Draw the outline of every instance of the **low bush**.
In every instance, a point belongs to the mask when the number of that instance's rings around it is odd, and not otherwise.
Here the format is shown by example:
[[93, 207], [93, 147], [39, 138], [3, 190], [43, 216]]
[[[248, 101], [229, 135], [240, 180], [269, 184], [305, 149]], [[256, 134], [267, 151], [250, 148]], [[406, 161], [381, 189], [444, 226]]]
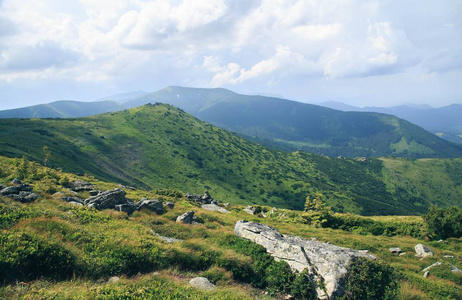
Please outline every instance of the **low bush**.
[[10, 282], [17, 279], [24, 280], [32, 280], [42, 276], [54, 278], [65, 278], [71, 276], [75, 268], [75, 258], [64, 248], [59, 244], [47, 241], [30, 233], [12, 232], [2, 232], [0, 235], [0, 282]]
[[430, 237], [438, 239], [445, 239], [451, 237], [462, 237], [462, 208], [456, 207], [455, 206], [448, 208], [439, 208], [435, 206], [432, 206], [427, 214], [422, 217], [427, 225]]
[[345, 292], [343, 299], [347, 300], [358, 299], [396, 299], [399, 291], [398, 289], [400, 276], [398, 274], [391, 266], [378, 262], [363, 258], [359, 258], [350, 266], [350, 270], [345, 281]]

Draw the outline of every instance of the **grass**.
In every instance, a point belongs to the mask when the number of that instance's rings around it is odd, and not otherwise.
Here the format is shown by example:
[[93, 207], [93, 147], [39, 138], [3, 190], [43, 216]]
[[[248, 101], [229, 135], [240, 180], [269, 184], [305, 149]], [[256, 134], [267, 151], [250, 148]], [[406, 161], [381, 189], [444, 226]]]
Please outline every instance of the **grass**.
[[[402, 274], [399, 299], [456, 299], [462, 294], [461, 277], [447, 271], [450, 264], [462, 269], [462, 239], [448, 239], [443, 242], [428, 241], [418, 236], [411, 236], [402, 231], [396, 231], [394, 237], [383, 234], [375, 235], [368, 231], [367, 222], [372, 221], [385, 227], [398, 224], [405, 227], [421, 224], [421, 217], [357, 217], [355, 226], [338, 229], [317, 227], [304, 224], [301, 212], [279, 209], [272, 215], [247, 215], [240, 205], [230, 205], [231, 214], [206, 211], [182, 198], [160, 195], [152, 191], [126, 189], [128, 198], [135, 200], [145, 197], [151, 199], [163, 197], [165, 201], [175, 202], [175, 208], [160, 216], [146, 211], [136, 212], [131, 216], [111, 210], [99, 211], [71, 206], [54, 195], [55, 192], [71, 195], [70, 191], [59, 184], [63, 178], [87, 180], [101, 190], [116, 188], [118, 184], [98, 180], [90, 176], [80, 176], [33, 164], [36, 172], [23, 180], [31, 183], [39, 197], [34, 203], [28, 204], [17, 203], [8, 198], [0, 197], [0, 249], [1, 270], [15, 270], [1, 276], [0, 298], [9, 299], [25, 298], [40, 299], [56, 298], [65, 299], [128, 299], [142, 298], [199, 299], [263, 299], [282, 296], [278, 293], [263, 295], [264, 290], [273, 291], [258, 279], [264, 280], [255, 262], [266, 254], [247, 245], [236, 244], [233, 232], [235, 222], [242, 219], [263, 223], [278, 228], [282, 233], [301, 236], [309, 239], [314, 237], [322, 241], [359, 250], [368, 250], [382, 261]], [[0, 158], [0, 183], [7, 184], [17, 171], [19, 160]], [[187, 282], [194, 276], [205, 276], [217, 284], [217, 290], [212, 292], [199, 291], [190, 287]], [[205, 223], [201, 225], [191, 226], [179, 224], [174, 221], [179, 214], [193, 209]], [[414, 256], [413, 247], [422, 242], [434, 250], [436, 256], [422, 260]], [[421, 270], [437, 261], [445, 262], [443, 267], [433, 270], [431, 278], [423, 279]], [[183, 239], [182, 243], [167, 244], [153, 233]], [[390, 255], [390, 247], [399, 247], [408, 254], [402, 256]], [[110, 276], [120, 276], [121, 280], [116, 283], [106, 283]], [[338, 218], [351, 218], [351, 215], [337, 214]], [[79, 193], [82, 198], [88, 197], [88, 193]], [[271, 207], [262, 207], [263, 211], [269, 211]], [[444, 257], [451, 254], [454, 258]]]
[[[103, 181], [116, 182], [148, 190], [166, 187], [194, 193], [201, 193], [208, 189], [217, 199], [236, 204], [256, 204], [302, 210], [307, 195], [323, 194], [327, 202], [335, 211], [369, 215], [421, 214], [426, 212], [430, 204], [447, 205], [458, 204], [462, 195], [462, 185], [459, 174], [462, 168], [462, 159], [407, 160], [403, 159], [372, 159], [362, 160], [333, 158], [299, 151], [289, 152], [272, 150], [245, 140], [234, 134], [198, 120], [182, 111], [167, 105], [151, 105], [119, 112], [79, 119], [0, 119], [0, 154], [10, 157], [27, 157], [32, 161], [43, 162], [45, 154], [42, 147], [47, 146], [51, 152], [50, 165], [77, 174], [89, 174]], [[415, 169], [418, 173], [406, 172], [404, 168]]]

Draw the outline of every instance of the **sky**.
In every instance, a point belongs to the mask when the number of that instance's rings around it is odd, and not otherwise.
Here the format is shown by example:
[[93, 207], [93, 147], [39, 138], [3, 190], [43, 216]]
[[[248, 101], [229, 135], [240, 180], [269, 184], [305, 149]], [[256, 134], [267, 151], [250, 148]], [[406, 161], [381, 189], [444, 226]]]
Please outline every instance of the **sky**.
[[64, 99], [90, 101], [114, 94], [141, 90], [149, 93], [171, 85], [212, 88], [221, 87], [245, 94], [281, 95], [285, 98], [311, 103], [337, 101], [358, 106], [389, 106], [407, 103], [426, 104], [436, 107], [462, 102], [462, 0], [300, 0], [157, 0], [153, 1], [137, 0], [0, 0], [0, 110], [51, 102]]

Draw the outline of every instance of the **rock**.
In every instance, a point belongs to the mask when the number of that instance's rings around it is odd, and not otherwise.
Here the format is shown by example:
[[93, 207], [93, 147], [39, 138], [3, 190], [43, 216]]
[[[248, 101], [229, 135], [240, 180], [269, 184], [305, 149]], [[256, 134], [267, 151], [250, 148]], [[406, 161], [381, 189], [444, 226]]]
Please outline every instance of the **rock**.
[[19, 194], [13, 194], [7, 195], [7, 196], [12, 198], [17, 201], [19, 201], [23, 203], [29, 203], [35, 201], [38, 197], [38, 195], [34, 193], [26, 191], [20, 191]]
[[127, 186], [122, 184], [120, 184], [120, 187], [123, 188], [132, 190], [136, 190], [136, 188], [131, 186]]
[[174, 209], [175, 205], [175, 204], [171, 202], [167, 202], [163, 204], [165, 205], [164, 206], [168, 207], [170, 209]]
[[256, 210], [254, 207], [249, 205], [250, 206], [248, 206], [244, 209], [243, 210], [248, 213], [252, 215], [254, 215]]
[[18, 184], [20, 185], [11, 186], [3, 188], [0, 192], [0, 194], [6, 196], [16, 194], [16, 195], [20, 193], [22, 191], [27, 192], [31, 192], [33, 187], [27, 184]]
[[183, 214], [176, 219], [176, 223], [177, 222], [185, 224], [192, 224], [194, 220], [194, 211], [190, 211]]
[[98, 190], [92, 190], [89, 192], [90, 196], [95, 196], [99, 194], [100, 193], [102, 192]]
[[120, 279], [119, 277], [115, 276], [111, 277], [110, 277], [107, 282], [110, 283], [117, 283]]
[[11, 182], [11, 184], [21, 184], [22, 183], [21, 180], [17, 179], [19, 178], [14, 178]]
[[87, 206], [91, 206], [99, 210], [106, 209], [113, 209], [116, 205], [129, 203], [128, 199], [125, 198], [126, 192], [123, 190], [117, 188], [117, 189], [105, 191], [95, 196], [93, 196], [85, 200], [84, 203]]
[[84, 204], [84, 200], [78, 197], [65, 197], [67, 196], [61, 198], [61, 199], [67, 202], [77, 202], [83, 204]]
[[325, 284], [326, 292], [319, 288], [317, 289], [318, 297], [324, 299], [339, 297], [344, 294], [344, 280], [348, 273], [350, 264], [356, 259], [361, 258], [376, 259], [375, 256], [350, 249], [324, 243], [314, 240], [307, 240], [296, 236], [282, 235], [277, 229], [262, 224], [244, 221], [237, 221], [234, 232], [238, 236], [252, 241], [263, 246], [276, 260], [283, 260], [287, 262], [292, 269], [300, 272], [306, 268], [312, 276], [314, 280], [323, 280]]
[[429, 248], [428, 247], [423, 245], [424, 244], [417, 244], [415, 247], [416, 256], [419, 257], [424, 258], [433, 256], [433, 251]]
[[428, 271], [426, 271], [423, 275], [424, 278], [428, 278], [430, 276], [430, 272]]
[[163, 202], [158, 200], [150, 200], [144, 199], [146, 200], [140, 200], [137, 204], [137, 210], [146, 209], [158, 213], [156, 214], [161, 214], [165, 213], [165, 210], [163, 206]]
[[202, 195], [189, 194], [189, 193], [186, 194], [186, 198], [190, 201], [197, 202], [204, 204], [209, 204], [213, 202], [211, 201], [217, 201], [213, 198], [212, 198], [208, 191], [204, 191], [206, 192]]
[[389, 251], [393, 254], [399, 255], [402, 251], [399, 247], [395, 247], [393, 248], [389, 248]]
[[4, 189], [5, 188], [7, 187], [2, 184], [0, 184], [0, 191]]
[[423, 269], [422, 272], [426, 272], [430, 270], [432, 268], [438, 266], [442, 264], [442, 262], [439, 262], [439, 261]]
[[286, 300], [290, 300], [295, 299], [292, 295], [289, 294], [285, 296], [284, 299]]
[[204, 209], [211, 211], [217, 211], [221, 213], [230, 213], [230, 211], [215, 204], [203, 204], [201, 207]]
[[224, 203], [223, 206], [228, 207], [230, 206], [230, 203]]
[[128, 202], [129, 203], [115, 205], [114, 209], [118, 211], [125, 212], [129, 215], [133, 214], [137, 209], [137, 207], [134, 203]]
[[400, 258], [402, 256], [404, 256], [408, 254], [405, 252], [403, 252], [399, 254]]
[[70, 189], [73, 191], [78, 192], [85, 191], [89, 191], [94, 189], [94, 186], [90, 183], [80, 180], [75, 180], [70, 183]]
[[183, 242], [183, 240], [170, 237], [168, 237], [162, 236], [156, 233], [153, 234], [155, 235], [165, 242], [168, 243]]
[[455, 258], [455, 256], [453, 255], [443, 255], [444, 258]]
[[67, 203], [71, 205], [74, 206], [82, 206], [84, 205], [80, 202], [71, 201]]
[[452, 265], [450, 265], [451, 269], [452, 272], [454, 273], [458, 273], [462, 274], [462, 270], [461, 270], [456, 267]]
[[190, 285], [201, 290], [213, 290], [217, 287], [215, 285], [210, 282], [207, 278], [203, 277], [198, 277], [191, 279], [189, 282]]

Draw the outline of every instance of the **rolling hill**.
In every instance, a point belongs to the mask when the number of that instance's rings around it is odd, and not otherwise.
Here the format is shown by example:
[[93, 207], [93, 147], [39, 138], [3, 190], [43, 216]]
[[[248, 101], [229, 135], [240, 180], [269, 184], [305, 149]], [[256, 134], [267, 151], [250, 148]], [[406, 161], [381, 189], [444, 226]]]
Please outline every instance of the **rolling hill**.
[[170, 87], [125, 103], [124, 106], [128, 108], [150, 103], [160, 102], [170, 104], [180, 108], [202, 120], [243, 135], [265, 144], [289, 150], [301, 149], [310, 152], [333, 156], [344, 156], [353, 157], [357, 156], [374, 157], [388, 156], [405, 157], [462, 157], [462, 147], [445, 141], [406, 121], [390, 115], [376, 113], [354, 112], [344, 112], [314, 105], [270, 97], [241, 95], [225, 89], [205, 89], [174, 87]]
[[[320, 192], [337, 211], [361, 213], [365, 215], [380, 214], [416, 214], [425, 212], [432, 203], [443, 205], [461, 205], [462, 192], [460, 178], [462, 159], [430, 159], [417, 161], [405, 159], [344, 159], [327, 157], [299, 151], [291, 152], [272, 150], [250, 142], [232, 133], [201, 121], [181, 110], [169, 105], [145, 105], [145, 106], [119, 112], [78, 119], [0, 119], [0, 155], [15, 157], [27, 156], [30, 160], [43, 161], [43, 147], [48, 146], [52, 154], [49, 165], [80, 174], [91, 174], [100, 179], [113, 181], [148, 189], [161, 188], [174, 188], [193, 193], [201, 193], [207, 189], [216, 198], [225, 202], [248, 204], [254, 203], [302, 210], [306, 196]], [[439, 192], [442, 188], [445, 192], [443, 198]]]
[[363, 108], [352, 106], [337, 102], [326, 102], [319, 105], [344, 111], [351, 111], [374, 112], [390, 114], [406, 120], [427, 130], [446, 140], [462, 144], [462, 104], [454, 104], [438, 108], [434, 108], [430, 106], [420, 106], [404, 105], [389, 107], [363, 107]]
[[[291, 151], [300, 149], [309, 152], [332, 156], [359, 157], [378, 157], [385, 156], [418, 158], [429, 157], [462, 157], [462, 146], [450, 143], [408, 122], [393, 116], [377, 113], [339, 111], [320, 106], [271, 97], [241, 95], [225, 89], [206, 89], [175, 87], [170, 87], [148, 94], [137, 92], [112, 96], [107, 99], [125, 102], [121, 104], [110, 101], [89, 103], [66, 101], [55, 102], [50, 104], [0, 112], [0, 118], [55, 117], [81, 117], [135, 107], [150, 103], [167, 103], [180, 108], [204, 121], [240, 134], [249, 140], [272, 147]], [[449, 137], [449, 133], [438, 133], [442, 137]], [[452, 134], [453, 139], [458, 139]]]
[[65, 100], [61, 100], [47, 104], [42, 104], [28, 107], [6, 110], [0, 111], [0, 118], [67, 118], [71, 117], [75, 118], [82, 117], [121, 110], [121, 106], [117, 102], [111, 101], [85, 102]]

